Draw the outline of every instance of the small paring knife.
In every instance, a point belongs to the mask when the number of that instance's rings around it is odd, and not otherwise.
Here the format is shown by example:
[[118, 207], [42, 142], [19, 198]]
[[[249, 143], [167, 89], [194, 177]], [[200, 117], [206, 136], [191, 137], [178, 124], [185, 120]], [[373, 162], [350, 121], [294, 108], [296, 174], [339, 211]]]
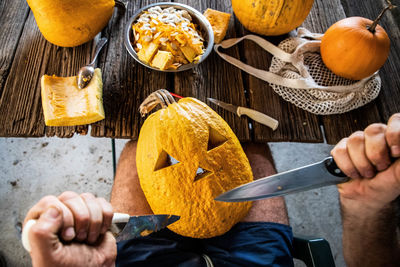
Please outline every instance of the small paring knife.
[[207, 98], [209, 101], [219, 106], [224, 109], [236, 114], [240, 117], [241, 115], [245, 115], [254, 120], [260, 123], [269, 127], [273, 130], [276, 130], [278, 126], [278, 121], [265, 114], [252, 109], [247, 108], [230, 104], [211, 98]]
[[236, 202], [249, 201], [275, 197], [308, 190], [321, 187], [347, 182], [349, 179], [337, 166], [332, 157], [328, 157], [322, 161], [302, 167], [266, 177], [257, 180], [237, 187], [218, 196], [215, 200], [227, 202]]
[[[132, 216], [122, 213], [114, 213], [112, 223], [111, 231], [116, 237], [117, 242], [151, 234], [151, 233], [156, 232], [164, 228], [180, 219], [180, 216], [172, 215], [154, 215]], [[24, 227], [22, 233], [22, 243], [25, 249], [29, 252], [31, 251], [31, 248], [28, 236], [30, 229], [36, 222], [36, 220], [29, 220]]]

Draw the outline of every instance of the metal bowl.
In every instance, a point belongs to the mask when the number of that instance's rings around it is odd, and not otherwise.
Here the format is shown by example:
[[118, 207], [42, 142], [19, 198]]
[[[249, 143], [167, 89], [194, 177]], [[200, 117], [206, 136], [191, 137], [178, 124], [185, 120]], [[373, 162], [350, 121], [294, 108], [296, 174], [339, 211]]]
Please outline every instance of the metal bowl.
[[[214, 35], [211, 24], [209, 22], [200, 12], [193, 8], [187, 5], [178, 3], [168, 2], [161, 2], [148, 5], [142, 8], [135, 13], [130, 19], [126, 27], [125, 32], [125, 46], [129, 53], [136, 61], [145, 66], [151, 69], [164, 72], [178, 72], [187, 70], [192, 68], [204, 61], [211, 52], [213, 47], [214, 41]], [[173, 7], [180, 10], [185, 10], [192, 16], [192, 20], [195, 24], [199, 25], [199, 29], [201, 34], [204, 39], [205, 51], [198, 62], [194, 63], [185, 64], [181, 66], [175, 70], [162, 70], [153, 67], [141, 61], [138, 57], [136, 52], [132, 46], [133, 34], [132, 29], [132, 25], [140, 16], [142, 12], [154, 6], [159, 6], [162, 8]]]

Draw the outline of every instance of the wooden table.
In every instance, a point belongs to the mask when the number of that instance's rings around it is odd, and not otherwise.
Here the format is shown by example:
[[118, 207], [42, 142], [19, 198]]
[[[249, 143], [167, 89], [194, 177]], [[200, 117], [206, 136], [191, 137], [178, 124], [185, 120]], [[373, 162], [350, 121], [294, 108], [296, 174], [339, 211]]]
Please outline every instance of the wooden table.
[[[95, 137], [129, 138], [137, 139], [140, 127], [144, 120], [140, 116], [138, 108], [143, 99], [152, 92], [160, 88], [165, 88], [180, 95], [196, 97], [204, 102], [208, 96], [227, 102], [252, 108], [265, 113], [279, 120], [280, 125], [276, 131], [254, 122], [249, 128], [249, 120], [212, 106], [229, 124], [242, 142], [252, 140], [257, 142], [274, 141], [323, 142], [324, 138], [331, 144], [335, 143], [343, 137], [374, 122], [387, 121], [391, 114], [400, 111], [400, 33], [398, 25], [400, 21], [399, 10], [388, 11], [381, 22], [391, 39], [391, 49], [389, 58], [380, 72], [382, 80], [382, 87], [379, 97], [371, 103], [361, 108], [341, 115], [317, 116], [300, 109], [282, 99], [271, 89], [267, 83], [243, 73], [222, 60], [213, 52], [206, 61], [192, 70], [176, 74], [168, 74], [150, 70], [135, 62], [125, 49], [123, 42], [123, 31], [129, 18], [141, 7], [155, 1], [130, 1], [128, 10], [124, 13], [116, 9], [108, 25], [101, 34], [110, 40], [102, 53], [97, 65], [103, 70], [105, 120], [92, 124], [90, 134]], [[75, 75], [80, 67], [88, 61], [93, 49], [93, 41], [76, 48], [62, 48], [51, 44], [43, 38], [36, 25], [34, 17], [25, 0], [2, 0], [0, 6], [0, 137], [36, 137], [47, 136], [70, 137], [76, 133], [85, 134], [89, 131], [88, 126], [64, 127], [45, 127], [43, 118], [40, 91], [40, 77], [44, 74], [63, 76]], [[347, 16], [362, 16], [374, 19], [384, 6], [384, 0], [316, 0], [311, 12], [303, 26], [315, 32], [323, 32], [333, 23]], [[231, 49], [227, 52], [254, 66], [266, 69], [272, 57], [249, 41], [239, 46]], [[178, 0], [201, 11], [211, 8], [231, 13], [230, 0]], [[247, 33], [236, 19], [232, 18], [227, 38], [241, 36]], [[286, 37], [282, 36], [267, 39], [277, 43]]]

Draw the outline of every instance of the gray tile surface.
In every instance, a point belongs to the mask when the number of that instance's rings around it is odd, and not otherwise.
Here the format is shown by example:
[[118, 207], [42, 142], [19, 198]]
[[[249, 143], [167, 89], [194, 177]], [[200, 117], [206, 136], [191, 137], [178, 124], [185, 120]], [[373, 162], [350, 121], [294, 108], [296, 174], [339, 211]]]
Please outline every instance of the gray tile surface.
[[[0, 232], [0, 251], [4, 253], [10, 266], [29, 266], [29, 255], [24, 251], [20, 242], [18, 229], [29, 208], [43, 196], [49, 194], [57, 195], [66, 190], [81, 192], [92, 192], [100, 196], [108, 197], [112, 184], [112, 159], [110, 139], [81, 136], [76, 136], [70, 139], [50, 138], [32, 138], [28, 139], [16, 138], [0, 138]], [[286, 197], [291, 224], [295, 234], [309, 235], [327, 238], [331, 245], [337, 266], [344, 266], [343, 257], [341, 251], [341, 229], [336, 187], [327, 187], [322, 189], [291, 195]], [[324, 144], [272, 143], [271, 147], [278, 171], [283, 171], [318, 161], [327, 156], [332, 147]], [[116, 144], [118, 156], [126, 140], [117, 140]]]
[[[316, 189], [291, 195], [285, 196], [290, 221], [294, 234], [308, 236], [325, 238], [330, 244], [337, 267], [345, 266], [342, 250], [341, 238], [342, 232], [341, 221], [338, 198], [338, 193], [335, 185], [322, 188]], [[284, 171], [299, 167], [319, 161], [328, 156], [333, 146], [322, 144], [281, 143], [271, 143], [270, 146], [278, 173]]]

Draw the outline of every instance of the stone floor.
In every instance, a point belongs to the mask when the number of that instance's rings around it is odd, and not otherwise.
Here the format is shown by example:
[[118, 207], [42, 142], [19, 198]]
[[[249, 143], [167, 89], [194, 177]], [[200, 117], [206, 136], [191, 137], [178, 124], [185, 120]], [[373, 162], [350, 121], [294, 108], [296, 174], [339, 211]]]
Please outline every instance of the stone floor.
[[[5, 256], [9, 266], [29, 266], [29, 255], [22, 248], [19, 231], [27, 210], [44, 195], [51, 194], [56, 195], [66, 190], [81, 192], [89, 191], [101, 196], [108, 197], [113, 181], [111, 139], [76, 136], [70, 139], [50, 138], [23, 139], [19, 138], [0, 138], [0, 232], [0, 250]], [[341, 250], [341, 223], [338, 202], [337, 189], [333, 186], [286, 196], [291, 225], [295, 234], [318, 236], [327, 239], [330, 243], [337, 266], [345, 266]], [[283, 171], [321, 160], [328, 155], [332, 147], [324, 144], [270, 143], [278, 172]], [[116, 140], [116, 147], [118, 156], [126, 140]]]

